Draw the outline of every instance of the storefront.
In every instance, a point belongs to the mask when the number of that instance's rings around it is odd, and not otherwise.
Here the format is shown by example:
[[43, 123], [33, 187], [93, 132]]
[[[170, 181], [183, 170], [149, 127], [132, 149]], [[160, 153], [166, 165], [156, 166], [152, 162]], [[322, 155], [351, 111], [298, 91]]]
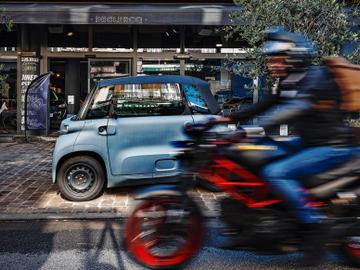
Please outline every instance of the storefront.
[[235, 77], [224, 67], [224, 62], [228, 57], [241, 58], [244, 43], [238, 40], [226, 40], [225, 35], [221, 30], [223, 25], [231, 24], [230, 13], [239, 9], [229, 1], [194, 1], [194, 5], [188, 5], [184, 2], [174, 1], [133, 1], [131, 5], [123, 4], [119, 1], [104, 1], [97, 3], [63, 1], [62, 3], [53, 4], [49, 1], [33, 1], [37, 4], [28, 4], [23, 1], [7, 1], [0, 5], [2, 23], [10, 21], [14, 24], [9, 33], [5, 28], [1, 29], [0, 50], [0, 61], [4, 67], [2, 73], [7, 73], [7, 90], [2, 90], [2, 98], [14, 102], [13, 111], [17, 103], [17, 133], [23, 132], [24, 115], [23, 102], [25, 89], [32, 77], [52, 70], [51, 88], [54, 106], [51, 116], [57, 115], [56, 104], [67, 103], [68, 113], [76, 113], [83, 100], [95, 82], [104, 79], [121, 76], [155, 74], [175, 74], [196, 76], [210, 82], [213, 93], [226, 90], [240, 95], [244, 93]]

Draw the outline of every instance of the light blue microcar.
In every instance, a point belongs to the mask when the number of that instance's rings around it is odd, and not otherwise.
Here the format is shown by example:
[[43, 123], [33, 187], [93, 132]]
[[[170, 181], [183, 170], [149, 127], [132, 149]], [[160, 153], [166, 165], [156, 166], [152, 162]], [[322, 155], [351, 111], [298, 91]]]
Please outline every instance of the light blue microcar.
[[220, 110], [218, 105], [211, 93], [209, 84], [197, 78], [186, 76], [168, 76], [143, 76], [122, 78], [100, 81], [88, 96], [78, 115], [63, 121], [60, 128], [60, 135], [54, 148], [52, 174], [53, 182], [57, 183], [63, 196], [69, 200], [80, 201], [90, 200], [98, 196], [104, 189], [121, 185], [152, 183], [173, 178], [179, 174], [178, 163], [171, 154], [175, 151], [169, 143], [173, 141], [186, 139], [182, 129], [186, 123], [196, 123], [217, 114]]

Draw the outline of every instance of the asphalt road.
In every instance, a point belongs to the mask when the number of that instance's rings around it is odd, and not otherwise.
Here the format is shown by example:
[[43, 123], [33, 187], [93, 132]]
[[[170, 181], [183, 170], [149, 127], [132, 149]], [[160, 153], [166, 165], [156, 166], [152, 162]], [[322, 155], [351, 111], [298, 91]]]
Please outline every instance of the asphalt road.
[[[0, 269], [8, 270], [17, 269], [127, 269], [144, 269], [130, 260], [121, 247], [122, 228], [121, 221], [102, 221], [59, 221], [35, 222], [31, 221], [25, 222], [0, 222]], [[250, 252], [226, 251], [214, 247], [218, 239], [216, 235], [217, 229], [213, 222], [210, 227], [206, 242], [200, 253], [186, 268], [195, 270], [242, 269], [300, 269], [297, 265], [301, 258], [300, 254], [281, 256], [257, 256]], [[354, 269], [344, 266], [336, 256], [329, 254], [328, 262], [317, 269]]]

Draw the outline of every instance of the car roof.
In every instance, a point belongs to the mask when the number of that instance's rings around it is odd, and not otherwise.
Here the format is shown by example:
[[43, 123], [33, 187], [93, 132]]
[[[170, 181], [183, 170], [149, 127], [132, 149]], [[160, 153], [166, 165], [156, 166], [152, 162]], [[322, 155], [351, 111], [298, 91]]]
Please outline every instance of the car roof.
[[152, 75], [148, 76], [141, 76], [121, 77], [113, 79], [104, 80], [97, 82], [97, 87], [102, 87], [111, 85], [124, 84], [130, 84], [153, 83], [179, 83], [197, 85], [201, 85], [209, 87], [209, 83], [205, 81], [195, 77], [190, 76], [172, 75]]

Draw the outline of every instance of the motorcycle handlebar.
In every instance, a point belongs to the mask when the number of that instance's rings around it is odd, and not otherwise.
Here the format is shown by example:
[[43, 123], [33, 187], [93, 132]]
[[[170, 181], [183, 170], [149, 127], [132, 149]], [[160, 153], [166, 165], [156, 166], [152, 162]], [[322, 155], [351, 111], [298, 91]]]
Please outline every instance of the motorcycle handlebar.
[[225, 117], [221, 117], [223, 118], [219, 118], [212, 121], [207, 122], [205, 125], [206, 126], [210, 128], [216, 125], [221, 124], [229, 124], [234, 122], [231, 118]]
[[227, 124], [235, 122], [230, 118], [224, 117], [225, 118], [220, 118], [209, 121], [205, 123], [199, 124], [189, 125], [185, 126], [185, 132], [189, 134], [190, 135], [198, 137], [199, 136], [205, 132], [209, 130], [213, 127], [220, 124]]

